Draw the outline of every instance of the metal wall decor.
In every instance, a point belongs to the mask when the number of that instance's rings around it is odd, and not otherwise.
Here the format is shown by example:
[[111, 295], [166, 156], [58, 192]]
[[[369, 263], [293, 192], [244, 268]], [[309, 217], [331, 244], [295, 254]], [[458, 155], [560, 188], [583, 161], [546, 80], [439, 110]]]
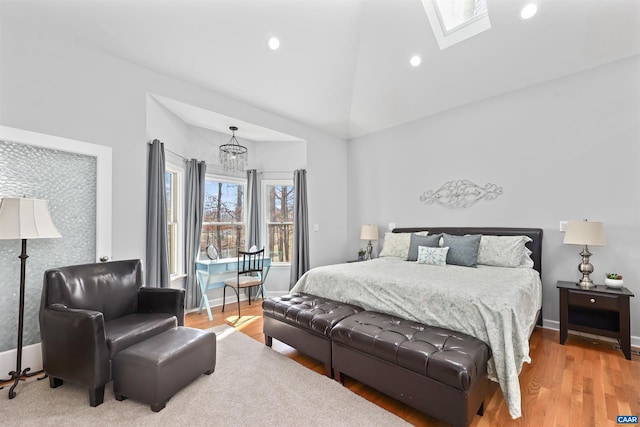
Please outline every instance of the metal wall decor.
[[458, 180], [456, 181], [449, 181], [444, 184], [436, 191], [430, 190], [426, 191], [420, 196], [420, 200], [426, 204], [433, 204], [434, 202], [449, 208], [467, 208], [473, 205], [478, 201], [482, 199], [489, 201], [495, 199], [503, 193], [503, 188], [494, 184], [488, 183], [483, 187], [481, 187], [468, 180]]

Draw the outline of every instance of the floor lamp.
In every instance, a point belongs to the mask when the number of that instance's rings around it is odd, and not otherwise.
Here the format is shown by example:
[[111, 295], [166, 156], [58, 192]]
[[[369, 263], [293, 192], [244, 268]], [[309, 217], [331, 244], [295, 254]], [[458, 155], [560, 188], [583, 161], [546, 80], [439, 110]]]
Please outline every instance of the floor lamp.
[[3, 382], [14, 382], [9, 391], [9, 400], [16, 396], [15, 389], [21, 377], [31, 377], [39, 373], [29, 373], [30, 367], [22, 369], [22, 352], [24, 317], [25, 283], [25, 278], [27, 253], [27, 239], [56, 238], [62, 237], [51, 220], [46, 200], [22, 198], [4, 198], [0, 204], [0, 239], [22, 239], [22, 250], [19, 258], [21, 262], [19, 308], [16, 370], [9, 372], [10, 379], [0, 379]]

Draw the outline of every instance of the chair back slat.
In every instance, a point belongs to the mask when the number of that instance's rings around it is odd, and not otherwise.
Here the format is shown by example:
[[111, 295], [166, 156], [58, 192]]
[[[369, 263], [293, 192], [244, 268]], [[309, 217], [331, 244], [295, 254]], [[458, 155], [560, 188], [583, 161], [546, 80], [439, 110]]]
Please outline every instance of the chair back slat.
[[258, 251], [250, 252], [238, 250], [238, 263], [237, 267], [238, 275], [241, 275], [259, 272], [261, 274], [263, 270], [264, 260], [264, 254], [265, 250], [264, 248]]

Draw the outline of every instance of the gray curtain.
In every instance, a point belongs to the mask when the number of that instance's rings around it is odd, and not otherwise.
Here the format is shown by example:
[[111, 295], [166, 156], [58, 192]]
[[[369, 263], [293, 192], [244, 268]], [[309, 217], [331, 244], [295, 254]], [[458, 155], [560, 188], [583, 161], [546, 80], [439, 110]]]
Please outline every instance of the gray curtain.
[[186, 294], [186, 308], [189, 309], [198, 307], [201, 297], [201, 290], [198, 284], [195, 272], [195, 263], [198, 258], [200, 247], [201, 230], [203, 221], [204, 205], [205, 183], [206, 165], [204, 161], [198, 162], [195, 158], [186, 162], [185, 215], [185, 263], [187, 275], [185, 284]]
[[246, 241], [247, 249], [251, 248], [254, 244], [258, 248], [260, 248], [260, 235], [259, 231], [260, 227], [259, 206], [259, 199], [257, 181], [257, 172], [254, 168], [250, 170], [247, 170], [247, 188], [248, 212], [247, 237]]
[[154, 140], [149, 147], [147, 183], [147, 211], [146, 234], [147, 238], [146, 249], [146, 276], [145, 285], [151, 287], [170, 287], [170, 280], [168, 262], [167, 212], [165, 181], [165, 160], [164, 145], [158, 140]]
[[309, 237], [308, 214], [307, 182], [306, 175], [306, 170], [303, 169], [294, 171], [294, 222], [293, 249], [291, 265], [290, 285], [289, 290], [293, 287], [297, 281], [305, 272], [309, 270]]

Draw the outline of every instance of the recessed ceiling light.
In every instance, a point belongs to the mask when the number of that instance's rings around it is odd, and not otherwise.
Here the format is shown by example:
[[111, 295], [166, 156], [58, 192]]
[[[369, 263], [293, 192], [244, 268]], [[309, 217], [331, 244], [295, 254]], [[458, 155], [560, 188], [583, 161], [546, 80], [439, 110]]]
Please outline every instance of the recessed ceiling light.
[[533, 17], [537, 12], [537, 5], [534, 3], [527, 3], [522, 9], [520, 15], [522, 19], [529, 19]]
[[416, 67], [420, 65], [421, 63], [421, 57], [418, 55], [413, 55], [410, 60], [410, 64], [414, 67]]
[[271, 50], [275, 50], [279, 49], [280, 45], [280, 42], [278, 38], [274, 37], [270, 37], [268, 40], [268, 45]]

